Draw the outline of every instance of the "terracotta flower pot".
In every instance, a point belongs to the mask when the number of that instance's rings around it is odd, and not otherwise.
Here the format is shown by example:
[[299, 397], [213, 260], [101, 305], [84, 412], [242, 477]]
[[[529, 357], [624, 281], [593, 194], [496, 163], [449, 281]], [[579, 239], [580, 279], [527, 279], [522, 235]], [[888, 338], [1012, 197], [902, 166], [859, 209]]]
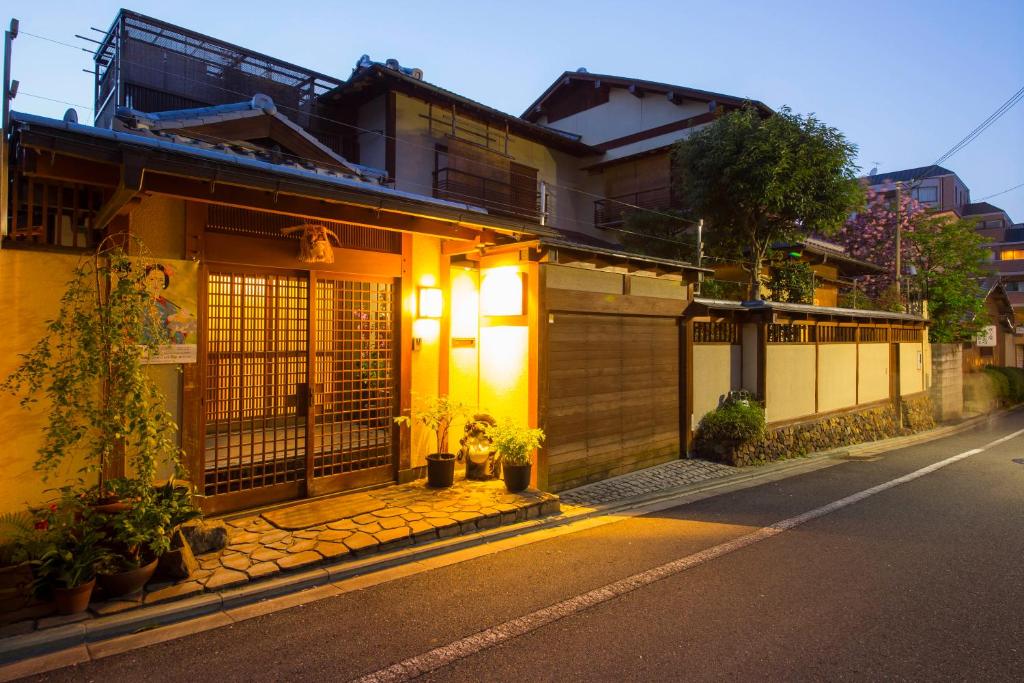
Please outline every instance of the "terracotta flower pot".
[[158, 559], [153, 559], [152, 561], [137, 568], [115, 574], [101, 574], [97, 577], [105, 595], [109, 597], [125, 595], [135, 592], [143, 588], [152, 577], [157, 567]]
[[73, 588], [53, 588], [53, 595], [57, 613], [61, 615], [70, 615], [84, 612], [88, 607], [94, 587], [97, 579], [93, 578], [87, 582]]
[[503, 477], [506, 487], [509, 492], [517, 492], [525, 490], [529, 486], [532, 468], [532, 464], [518, 465], [503, 463]]
[[443, 488], [452, 486], [454, 481], [455, 455], [448, 453], [435, 453], [426, 456], [427, 464], [427, 486], [433, 488]]

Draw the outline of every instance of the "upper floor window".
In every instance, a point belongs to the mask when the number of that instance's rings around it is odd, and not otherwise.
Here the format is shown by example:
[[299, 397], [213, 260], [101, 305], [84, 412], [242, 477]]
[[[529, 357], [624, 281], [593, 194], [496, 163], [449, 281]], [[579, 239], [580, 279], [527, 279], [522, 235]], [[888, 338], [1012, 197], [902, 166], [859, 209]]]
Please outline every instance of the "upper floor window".
[[984, 221], [984, 228], [999, 228], [1003, 227], [1003, 221], [1000, 217], [1000, 219], [996, 219], [988, 220]]
[[1003, 249], [1000, 254], [1001, 260], [1019, 260], [1024, 259], [1024, 249]]
[[916, 200], [922, 203], [936, 203], [938, 200], [938, 188], [934, 186], [926, 186], [915, 188], [911, 191], [911, 196]]

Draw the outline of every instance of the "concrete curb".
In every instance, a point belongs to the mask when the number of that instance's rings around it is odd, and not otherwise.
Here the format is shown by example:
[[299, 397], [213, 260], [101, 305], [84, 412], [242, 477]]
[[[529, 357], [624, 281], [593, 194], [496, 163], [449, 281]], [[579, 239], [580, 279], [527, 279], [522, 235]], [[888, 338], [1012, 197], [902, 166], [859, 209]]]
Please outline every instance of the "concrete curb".
[[[533, 532], [567, 525], [636, 508], [655, 507], [672, 499], [703, 494], [718, 495], [716, 489], [732, 489], [764, 479], [778, 479], [843, 462], [842, 457], [889, 451], [955, 434], [1014, 411], [1009, 409], [913, 435], [860, 444], [742, 470], [735, 474], [611, 502], [593, 507], [571, 506], [559, 514], [440, 540], [428, 544], [370, 556], [364, 559], [320, 566], [218, 592], [208, 593], [58, 627], [0, 639], [0, 665], [9, 665], [29, 658], [96, 644], [100, 642], [217, 613], [221, 614], [255, 603], [365, 575]], [[0, 666], [0, 680], [4, 679], [4, 666]]]

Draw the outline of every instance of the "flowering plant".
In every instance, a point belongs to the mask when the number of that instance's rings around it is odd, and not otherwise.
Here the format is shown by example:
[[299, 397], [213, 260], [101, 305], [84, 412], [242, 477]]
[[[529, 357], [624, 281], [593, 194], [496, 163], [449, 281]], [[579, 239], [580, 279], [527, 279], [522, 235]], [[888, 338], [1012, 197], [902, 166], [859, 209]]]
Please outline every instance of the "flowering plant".
[[54, 588], [74, 588], [92, 579], [95, 574], [95, 566], [110, 553], [102, 544], [105, 537], [102, 517], [86, 504], [83, 496], [68, 487], [61, 489], [61, 498], [43, 509], [35, 511], [36, 519], [34, 526], [35, 536], [31, 538], [37, 549], [44, 549], [34, 561], [36, 579], [33, 585], [37, 592], [45, 593]]

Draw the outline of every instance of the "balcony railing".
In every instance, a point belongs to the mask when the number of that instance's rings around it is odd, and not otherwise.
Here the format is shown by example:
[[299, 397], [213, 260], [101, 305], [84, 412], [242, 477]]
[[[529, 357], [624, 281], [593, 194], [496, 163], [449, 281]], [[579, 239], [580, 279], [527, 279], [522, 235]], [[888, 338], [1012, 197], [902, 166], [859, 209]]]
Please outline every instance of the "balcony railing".
[[434, 171], [434, 193], [437, 198], [452, 200], [480, 206], [494, 212], [537, 220], [540, 214], [540, 195], [535, 186], [529, 187], [445, 167]]
[[637, 209], [633, 208], [659, 210], [674, 208], [671, 189], [666, 186], [611, 197], [594, 201], [594, 223], [597, 228], [604, 228], [617, 227], [622, 225], [625, 215]]

